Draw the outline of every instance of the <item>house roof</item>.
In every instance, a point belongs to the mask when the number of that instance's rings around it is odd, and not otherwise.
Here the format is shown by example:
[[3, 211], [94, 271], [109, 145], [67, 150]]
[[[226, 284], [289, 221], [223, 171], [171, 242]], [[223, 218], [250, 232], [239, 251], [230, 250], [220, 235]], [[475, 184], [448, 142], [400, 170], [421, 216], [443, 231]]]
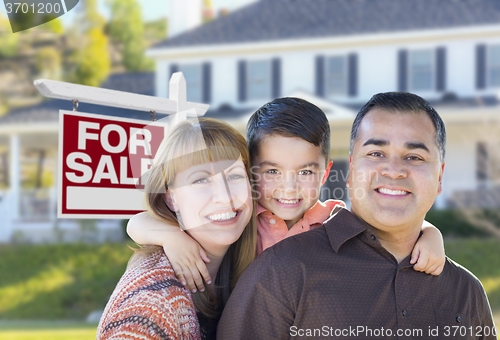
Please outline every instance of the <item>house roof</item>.
[[[53, 99], [48, 99], [36, 105], [22, 108], [11, 111], [5, 116], [0, 118], [0, 125], [6, 124], [31, 123], [39, 123], [58, 122], [59, 110], [72, 110], [73, 106], [72, 102], [67, 100]], [[103, 88], [154, 96], [155, 76], [154, 72], [143, 72], [141, 73], [133, 73], [111, 74], [108, 78], [101, 86]], [[131, 110], [85, 103], [79, 103], [78, 111], [113, 116], [130, 118], [135, 119], [150, 120], [150, 116], [147, 112]]]
[[222, 44], [242, 43], [307, 38], [316, 38], [394, 32], [500, 24], [500, 1], [495, 0], [329, 0], [261, 0], [209, 23], [156, 44], [152, 49]]

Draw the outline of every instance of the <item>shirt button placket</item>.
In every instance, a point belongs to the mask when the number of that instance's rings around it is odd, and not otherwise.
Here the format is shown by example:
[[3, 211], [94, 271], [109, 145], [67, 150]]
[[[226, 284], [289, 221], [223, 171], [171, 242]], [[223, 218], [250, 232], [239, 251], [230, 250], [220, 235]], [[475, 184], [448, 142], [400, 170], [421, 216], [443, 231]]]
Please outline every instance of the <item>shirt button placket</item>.
[[[410, 277], [406, 271], [402, 269], [398, 269], [396, 273], [395, 280], [395, 299], [396, 307], [398, 311], [397, 318], [398, 328], [402, 329], [406, 329], [411, 328], [411, 319], [406, 308], [410, 303], [410, 293], [408, 290], [408, 288]], [[396, 336], [395, 339], [407, 339], [404, 337], [400, 337]]]

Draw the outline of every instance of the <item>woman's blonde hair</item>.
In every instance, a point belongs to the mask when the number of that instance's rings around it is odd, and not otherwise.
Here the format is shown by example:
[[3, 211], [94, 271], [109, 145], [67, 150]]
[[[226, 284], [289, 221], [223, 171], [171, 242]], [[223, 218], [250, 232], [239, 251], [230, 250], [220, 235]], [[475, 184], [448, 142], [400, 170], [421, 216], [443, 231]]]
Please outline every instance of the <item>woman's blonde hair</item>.
[[[237, 160], [241, 158], [246, 168], [249, 180], [251, 184], [250, 159], [246, 142], [242, 135], [227, 123], [212, 118], [199, 118], [199, 120], [182, 122], [175, 127], [163, 141], [157, 153], [145, 187], [148, 211], [157, 218], [171, 225], [180, 225], [175, 212], [169, 209], [165, 202], [165, 192], [173, 182], [176, 174], [195, 165], [222, 160]], [[196, 309], [209, 318], [218, 318], [233, 288], [247, 266], [253, 261], [256, 251], [257, 233], [255, 215], [255, 203], [253, 203], [253, 210], [252, 217], [237, 241], [230, 246], [219, 268], [214, 284], [214, 292], [208, 290], [194, 294], [193, 298]], [[147, 246], [140, 249], [137, 254], [145, 255], [153, 252], [162, 251], [161, 247], [155, 247]]]

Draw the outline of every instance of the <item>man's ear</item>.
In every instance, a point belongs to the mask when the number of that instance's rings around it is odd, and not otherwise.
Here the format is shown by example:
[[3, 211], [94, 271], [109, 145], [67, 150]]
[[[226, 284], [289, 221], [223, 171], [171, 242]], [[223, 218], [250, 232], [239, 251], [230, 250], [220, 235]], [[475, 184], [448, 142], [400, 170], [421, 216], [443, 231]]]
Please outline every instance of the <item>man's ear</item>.
[[321, 186], [325, 184], [327, 180], [330, 173], [331, 168], [333, 164], [333, 161], [330, 159], [325, 170], [325, 172], [321, 182]]
[[171, 211], [175, 212], [179, 210], [173, 194], [168, 188], [164, 196], [164, 199], [166, 204]]
[[349, 185], [350, 177], [352, 173], [352, 158], [350, 154], [349, 159], [349, 172], [348, 176], [346, 180], [346, 187], [349, 188]]
[[440, 172], [438, 180], [439, 181], [438, 186], [437, 196], [441, 194], [442, 190], [442, 182], [444, 171], [445, 163], [443, 162], [441, 166]]

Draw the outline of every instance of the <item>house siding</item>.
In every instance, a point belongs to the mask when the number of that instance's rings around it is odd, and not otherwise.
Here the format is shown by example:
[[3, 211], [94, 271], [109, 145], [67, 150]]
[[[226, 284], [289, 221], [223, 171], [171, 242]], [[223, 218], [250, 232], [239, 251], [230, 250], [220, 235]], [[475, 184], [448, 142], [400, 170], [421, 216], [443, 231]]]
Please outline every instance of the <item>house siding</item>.
[[409, 52], [420, 49], [430, 49], [434, 51], [436, 60], [439, 48], [446, 50], [441, 64], [442, 70], [441, 89], [438, 88], [438, 63], [433, 64], [433, 89], [428, 91], [414, 91], [410, 85], [409, 57], [406, 64], [405, 90], [418, 94], [429, 100], [439, 100], [445, 93], [452, 92], [461, 97], [472, 97], [478, 95], [495, 95], [499, 88], [489, 88], [487, 82], [484, 89], [476, 89], [476, 46], [480, 43], [487, 46], [500, 43], [500, 38], [479, 39], [464, 39], [457, 40], [441, 40], [403, 44], [372, 45], [353, 48], [321, 48], [274, 53], [258, 52], [248, 54], [238, 53], [206, 58], [187, 58], [179, 60], [157, 60], [157, 95], [164, 97], [168, 96], [166, 81], [169, 76], [167, 71], [172, 64], [209, 62], [212, 66], [211, 106], [216, 108], [223, 104], [229, 104], [236, 108], [259, 106], [268, 100], [273, 99], [272, 90], [269, 97], [258, 100], [239, 100], [238, 61], [267, 60], [271, 63], [276, 59], [280, 59], [280, 96], [286, 95], [299, 89], [312, 93], [317, 93], [318, 84], [316, 66], [318, 56], [323, 56], [325, 61], [329, 56], [338, 55], [343, 56], [356, 55], [357, 63], [357, 73], [355, 88], [347, 89], [345, 96], [325, 97], [341, 104], [352, 104], [365, 102], [375, 93], [400, 90], [400, 71], [398, 66], [399, 54], [402, 50]]

